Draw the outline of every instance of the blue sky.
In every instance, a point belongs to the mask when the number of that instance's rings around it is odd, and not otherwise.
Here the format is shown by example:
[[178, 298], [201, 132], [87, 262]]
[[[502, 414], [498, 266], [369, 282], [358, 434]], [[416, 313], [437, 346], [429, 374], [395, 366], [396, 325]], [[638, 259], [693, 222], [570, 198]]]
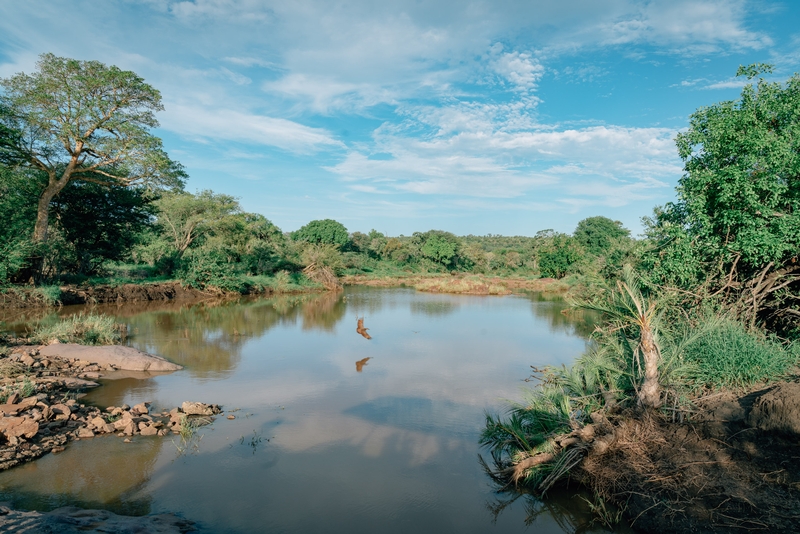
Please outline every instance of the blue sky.
[[682, 166], [672, 141], [698, 107], [738, 97], [742, 81], [732, 78], [738, 65], [761, 61], [775, 64], [774, 78], [784, 80], [800, 69], [800, 4], [789, 1], [749, 0], [657, 0], [397, 1], [121, 0], [0, 2], [0, 77], [34, 69], [37, 56], [45, 52], [81, 59], [95, 59], [137, 72], [162, 92], [165, 107], [158, 132], [171, 156], [188, 168], [190, 190], [208, 189], [237, 196], [246, 210], [264, 214], [284, 230], [295, 230], [312, 219], [335, 218], [352, 231], [378, 230], [393, 235], [436, 228], [460, 234], [532, 235], [546, 227], [570, 233], [582, 218], [601, 214], [621, 221], [637, 234], [641, 218], [672, 199]]

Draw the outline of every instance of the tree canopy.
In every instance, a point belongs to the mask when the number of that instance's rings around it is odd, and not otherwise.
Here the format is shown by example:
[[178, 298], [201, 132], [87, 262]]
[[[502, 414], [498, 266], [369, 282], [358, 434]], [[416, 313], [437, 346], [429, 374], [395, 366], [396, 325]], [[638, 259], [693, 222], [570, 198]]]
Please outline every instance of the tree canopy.
[[[796, 260], [800, 249], [800, 87], [800, 77], [796, 74], [785, 83], [771, 82], [761, 78], [744, 86], [739, 100], [722, 102], [700, 109], [691, 116], [689, 129], [677, 136], [678, 151], [686, 166], [677, 190], [678, 200], [658, 210], [649, 224], [649, 234], [657, 242], [647, 268], [660, 277], [663, 283], [703, 288], [715, 294], [723, 294], [736, 301], [751, 320], [798, 316], [796, 291], [792, 289], [800, 276], [800, 263]], [[752, 79], [769, 70], [767, 65], [740, 67], [738, 74]]]
[[149, 188], [181, 187], [185, 176], [182, 167], [168, 157], [159, 138], [152, 135], [149, 130], [158, 126], [154, 113], [163, 109], [160, 93], [135, 73], [94, 61], [83, 61], [42, 54], [39, 59], [36, 72], [30, 74], [20, 73], [0, 80], [3, 93], [0, 97], [0, 156], [6, 165], [33, 169], [43, 172], [47, 178], [40, 190], [33, 239], [39, 242], [47, 240], [48, 212], [51, 201], [72, 180], [78, 179], [104, 186], [139, 184]]
[[349, 239], [349, 234], [346, 228], [340, 223], [331, 219], [313, 220], [290, 235], [294, 241], [303, 241], [314, 244], [329, 244], [341, 247], [347, 243]]
[[596, 216], [581, 220], [576, 227], [573, 235], [577, 242], [583, 246], [590, 254], [601, 255], [608, 251], [616, 241], [629, 236], [629, 230], [625, 229], [620, 221], [615, 221], [603, 216]]

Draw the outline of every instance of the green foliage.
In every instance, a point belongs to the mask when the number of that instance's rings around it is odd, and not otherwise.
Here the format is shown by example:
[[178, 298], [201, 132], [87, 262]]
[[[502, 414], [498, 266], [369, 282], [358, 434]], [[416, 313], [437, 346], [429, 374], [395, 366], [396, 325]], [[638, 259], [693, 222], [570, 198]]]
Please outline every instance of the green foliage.
[[601, 216], [595, 216], [580, 221], [574, 231], [573, 236], [578, 243], [588, 252], [595, 255], [602, 255], [610, 251], [615, 242], [629, 236], [630, 232], [622, 226], [621, 221], [614, 221], [608, 218]]
[[192, 250], [187, 255], [178, 274], [179, 278], [188, 286], [201, 289], [208, 287], [216, 288], [224, 291], [246, 293], [250, 285], [238, 264], [232, 261], [231, 253], [221, 248], [206, 247]]
[[291, 234], [291, 238], [296, 241], [302, 241], [314, 244], [333, 245], [339, 248], [343, 247], [349, 241], [349, 235], [347, 230], [340, 222], [330, 219], [312, 221]]
[[0, 115], [3, 127], [17, 134], [3, 140], [6, 162], [54, 173], [64, 172], [73, 153], [78, 157], [78, 165], [57, 179], [89, 178], [108, 183], [144, 183], [154, 187], [163, 186], [171, 187], [180, 186], [185, 175], [179, 165], [171, 161], [163, 150], [160, 139], [151, 135], [149, 129], [159, 126], [154, 113], [163, 109], [160, 93], [135, 73], [107, 66], [97, 61], [82, 61], [42, 53], [33, 74], [19, 73], [0, 81], [4, 92], [1, 103], [7, 112]]
[[64, 238], [73, 248], [76, 264], [70, 267], [62, 265], [62, 271], [87, 274], [95, 274], [105, 262], [119, 260], [127, 256], [132, 246], [136, 243], [137, 237], [149, 224], [154, 212], [154, 207], [148, 202], [144, 190], [117, 186], [102, 186], [89, 182], [73, 181], [65, 187], [59, 196], [55, 198], [51, 205], [51, 211]]
[[764, 381], [781, 379], [785, 375], [789, 368], [797, 363], [797, 355], [780, 344], [756, 332], [750, 332], [742, 324], [729, 319], [710, 320], [695, 338], [684, 347], [685, 359], [694, 366], [689, 376], [695, 388], [710, 387], [715, 389], [726, 387], [749, 387]]
[[[796, 303], [800, 298], [796, 275], [800, 270], [797, 255], [800, 248], [800, 156], [800, 75], [794, 75], [785, 84], [760, 79], [745, 86], [738, 100], [721, 102], [699, 110], [691, 116], [689, 129], [677, 136], [678, 151], [686, 166], [677, 190], [678, 200], [658, 210], [647, 224], [653, 246], [643, 261], [654, 282], [702, 292], [723, 292], [732, 304], [739, 300], [751, 301], [742, 311], [752, 326], [758, 317], [774, 326], [781, 321], [785, 326], [796, 322]], [[740, 68], [739, 74], [753, 78], [769, 70], [763, 64]]]
[[572, 237], [562, 234], [556, 234], [548, 239], [538, 250], [538, 266], [542, 276], [546, 277], [561, 278], [572, 271], [575, 265], [582, 259], [584, 252], [576, 240]]
[[38, 343], [47, 343], [54, 339], [64, 343], [76, 343], [90, 345], [103, 345], [119, 343], [121, 338], [119, 327], [111, 317], [100, 314], [85, 314], [81, 313], [49, 325], [41, 325], [36, 328], [30, 337], [31, 341]]
[[458, 262], [459, 258], [460, 243], [458, 238], [451, 233], [437, 230], [431, 230], [423, 233], [419, 232], [414, 233], [412, 237], [412, 243], [417, 249], [421, 257], [428, 259], [447, 268], [454, 268]]

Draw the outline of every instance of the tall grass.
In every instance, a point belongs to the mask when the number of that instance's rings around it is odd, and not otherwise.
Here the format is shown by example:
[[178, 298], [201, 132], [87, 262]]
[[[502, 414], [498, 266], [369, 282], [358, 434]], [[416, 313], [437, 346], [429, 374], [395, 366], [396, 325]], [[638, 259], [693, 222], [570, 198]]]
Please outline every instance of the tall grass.
[[686, 361], [692, 365], [687, 377], [694, 389], [706, 387], [714, 389], [725, 388], [746, 388], [760, 382], [781, 379], [793, 365], [797, 364], [798, 358], [796, 351], [786, 347], [758, 332], [749, 331], [743, 324], [729, 319], [710, 320], [684, 349]]
[[51, 325], [41, 325], [36, 328], [31, 336], [31, 341], [38, 343], [46, 343], [55, 339], [63, 343], [75, 343], [89, 345], [101, 345], [118, 344], [121, 340], [121, 328], [111, 317], [100, 314], [87, 314], [80, 313]]

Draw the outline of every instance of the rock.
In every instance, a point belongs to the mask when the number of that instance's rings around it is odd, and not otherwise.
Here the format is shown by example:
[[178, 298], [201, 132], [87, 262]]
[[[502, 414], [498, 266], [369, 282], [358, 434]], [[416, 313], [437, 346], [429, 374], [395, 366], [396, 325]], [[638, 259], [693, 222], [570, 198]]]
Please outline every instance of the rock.
[[51, 449], [52, 454], [53, 453], [57, 453], [61, 452], [65, 450], [65, 447], [61, 446], [56, 446]]
[[105, 431], [106, 426], [106, 422], [103, 418], [98, 416], [99, 417], [95, 417], [89, 421], [89, 424], [93, 427], [100, 430]]
[[20, 362], [29, 367], [32, 367], [36, 361], [36, 360], [29, 355], [25, 354], [20, 358]]
[[147, 406], [150, 403], [146, 402], [143, 402], [145, 403], [140, 403], [136, 405], [131, 408], [131, 411], [141, 415], [148, 414], [149, 410]]
[[19, 400], [19, 395], [17, 392], [13, 392], [8, 398], [6, 402], [6, 404], [11, 405], [16, 404]]
[[66, 377], [62, 380], [65, 387], [69, 389], [79, 389], [99, 387], [99, 383], [95, 382], [78, 378]]
[[137, 428], [136, 423], [134, 423], [131, 419], [124, 427], [122, 430], [125, 435], [130, 436], [131, 436], [137, 433]]
[[56, 404], [51, 406], [50, 407], [50, 413], [53, 418], [57, 421], [63, 421], [68, 420], [71, 414], [71, 410], [69, 406], [62, 404]]
[[187, 415], [205, 415], [205, 416], [218, 414], [221, 411], [219, 405], [211, 405], [198, 402], [193, 402], [187, 401], [182, 403], [181, 410]]
[[159, 430], [152, 426], [146, 425], [145, 428], [141, 429], [141, 435], [144, 436], [150, 436], [157, 435]]
[[236, 419], [235, 418], [235, 416], [231, 414], [227, 416], [227, 419], [232, 420]]
[[23, 437], [29, 439], [34, 437], [37, 433], [39, 429], [39, 424], [36, 422], [26, 417], [4, 417], [0, 419], [0, 431], [5, 435], [7, 439]]
[[122, 441], [125, 443], [131, 443], [131, 440], [128, 438], [126, 438]]
[[95, 436], [94, 432], [90, 429], [86, 427], [83, 427], [78, 430], [77, 435], [78, 438], [92, 438]]
[[[46, 357], [77, 358], [84, 360], [89, 360], [93, 363], [103, 366], [112, 365], [121, 370], [140, 371], [174, 371], [182, 369], [182, 366], [173, 363], [159, 356], [149, 354], [130, 347], [116, 345], [110, 346], [86, 346], [74, 344], [59, 344], [45, 347], [41, 350], [41, 354]], [[85, 364], [89, 365], [89, 361]]]
[[157, 432], [159, 436], [165, 436], [170, 432], [165, 428], [163, 428], [159, 430]]
[[102, 377], [103, 376], [99, 373], [95, 372], [87, 372], [79, 374], [80, 378], [92, 380], [96, 380]]

